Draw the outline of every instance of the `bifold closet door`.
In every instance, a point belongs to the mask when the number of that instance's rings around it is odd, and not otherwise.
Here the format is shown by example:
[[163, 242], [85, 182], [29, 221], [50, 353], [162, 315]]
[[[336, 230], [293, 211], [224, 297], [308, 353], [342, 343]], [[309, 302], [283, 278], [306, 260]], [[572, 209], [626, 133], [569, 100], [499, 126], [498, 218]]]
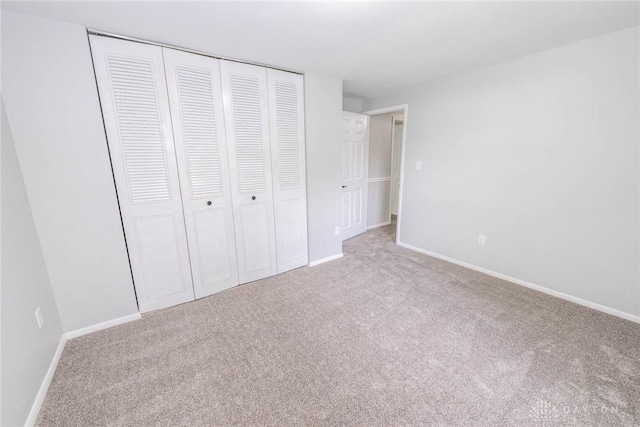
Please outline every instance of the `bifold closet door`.
[[225, 122], [228, 144], [229, 160], [237, 251], [239, 280], [241, 284], [277, 274], [275, 233], [269, 129], [267, 81], [267, 70], [263, 67], [220, 60], [224, 100]]
[[238, 285], [238, 278], [232, 206], [230, 190], [219, 61], [209, 57], [163, 48], [167, 85], [170, 103], [185, 219], [196, 299]]
[[162, 51], [160, 47], [91, 35], [90, 39], [111, 159], [137, 296], [140, 310], [144, 312], [193, 300], [194, 296], [176, 160], [167, 95]]
[[276, 226], [278, 274], [283, 272], [306, 265], [308, 261], [305, 164], [304, 116], [303, 75], [269, 69], [267, 71], [270, 120], [271, 148]]

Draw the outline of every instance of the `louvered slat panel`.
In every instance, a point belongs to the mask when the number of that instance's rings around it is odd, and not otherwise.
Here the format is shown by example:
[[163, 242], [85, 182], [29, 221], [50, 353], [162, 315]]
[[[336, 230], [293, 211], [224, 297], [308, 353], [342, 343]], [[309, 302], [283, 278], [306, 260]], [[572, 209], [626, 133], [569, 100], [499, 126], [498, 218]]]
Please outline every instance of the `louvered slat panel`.
[[238, 183], [240, 194], [265, 191], [265, 183], [263, 135], [261, 120], [261, 110], [259, 80], [253, 76], [230, 75], [230, 84], [235, 136]]
[[220, 65], [218, 60], [171, 49], [162, 48], [163, 57], [175, 144], [176, 160], [182, 197], [181, 201], [184, 213], [195, 298], [204, 297], [238, 284], [238, 278], [231, 194], [229, 184], [223, 110], [223, 98], [221, 92]]
[[107, 55], [107, 62], [111, 83], [113, 100], [128, 185], [132, 204], [166, 201], [171, 200], [170, 188], [156, 94], [152, 64], [150, 60], [111, 55]]
[[236, 243], [237, 247], [239, 281], [241, 284], [271, 276], [277, 272], [275, 233], [274, 200], [271, 150], [272, 146], [271, 129], [276, 129], [271, 124], [270, 108], [266, 68], [227, 61], [220, 61], [222, 91], [224, 99], [225, 127], [228, 138], [229, 163]]
[[275, 84], [277, 133], [278, 149], [279, 189], [284, 190], [299, 188], [301, 183], [301, 161], [300, 144], [299, 121], [298, 113], [299, 109], [298, 102], [297, 89], [296, 85], [290, 83], [277, 81]]
[[176, 66], [176, 79], [179, 93], [184, 141], [188, 166], [188, 172], [192, 199], [199, 199], [223, 194], [222, 185], [218, 139], [216, 132], [216, 123], [211, 74], [209, 70], [182, 66]]
[[194, 296], [177, 166], [175, 147], [163, 61], [162, 47], [104, 37], [89, 35], [91, 50], [109, 150], [131, 270], [139, 308], [142, 313], [193, 300]]
[[303, 77], [295, 74], [274, 70], [267, 70], [270, 121], [272, 157], [274, 168], [274, 205], [276, 228], [276, 240], [278, 274], [308, 264], [307, 236], [304, 147]]

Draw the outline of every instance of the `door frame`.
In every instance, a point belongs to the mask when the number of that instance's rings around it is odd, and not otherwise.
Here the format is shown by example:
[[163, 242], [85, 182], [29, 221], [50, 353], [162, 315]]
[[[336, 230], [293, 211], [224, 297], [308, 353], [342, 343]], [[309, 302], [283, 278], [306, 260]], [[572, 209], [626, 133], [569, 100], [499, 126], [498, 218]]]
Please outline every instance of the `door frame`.
[[[392, 132], [391, 155], [391, 165], [389, 177], [390, 178], [389, 197], [389, 209], [388, 222], [390, 225], [392, 214], [391, 210], [392, 204], [392, 190], [391, 190], [393, 183], [393, 170], [395, 158], [395, 151], [398, 141], [396, 141], [395, 128], [397, 119], [402, 121], [403, 131], [404, 129], [404, 116], [401, 114], [393, 114], [392, 117]], [[405, 142], [401, 136], [400, 140], [401, 150]], [[399, 188], [398, 190], [398, 200], [399, 198]], [[398, 201], [398, 207], [399, 205], [399, 199]]]
[[390, 113], [396, 112], [402, 110], [404, 115], [402, 138], [402, 144], [400, 164], [400, 182], [398, 198], [398, 207], [396, 237], [396, 244], [400, 243], [401, 219], [404, 179], [405, 163], [406, 140], [408, 117], [408, 104], [401, 104], [392, 106], [365, 111], [361, 113], [369, 116]]

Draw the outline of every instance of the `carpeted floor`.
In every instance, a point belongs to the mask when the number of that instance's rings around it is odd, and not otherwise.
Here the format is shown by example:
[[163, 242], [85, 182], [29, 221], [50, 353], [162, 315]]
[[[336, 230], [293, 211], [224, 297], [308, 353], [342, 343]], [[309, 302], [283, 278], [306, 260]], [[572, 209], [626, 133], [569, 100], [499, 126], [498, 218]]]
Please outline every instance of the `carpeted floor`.
[[640, 325], [635, 324], [395, 246], [391, 226], [368, 232], [344, 243], [344, 258], [312, 268], [303, 268], [183, 305], [145, 315], [144, 319], [68, 341], [37, 422], [43, 426], [256, 425], [440, 425], [491, 426], [640, 425]]

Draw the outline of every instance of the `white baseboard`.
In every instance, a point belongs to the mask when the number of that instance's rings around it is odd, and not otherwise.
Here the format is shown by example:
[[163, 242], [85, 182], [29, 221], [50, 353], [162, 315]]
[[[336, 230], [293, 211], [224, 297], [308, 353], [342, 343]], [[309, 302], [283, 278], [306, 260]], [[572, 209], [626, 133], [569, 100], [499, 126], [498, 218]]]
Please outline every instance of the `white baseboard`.
[[556, 297], [575, 303], [615, 316], [640, 324], [640, 316], [638, 316], [615, 309], [605, 306], [577, 297], [542, 286], [538, 285], [516, 278], [500, 273], [480, 267], [417, 247], [402, 242], [398, 242], [399, 246], [436, 258], [449, 262], [504, 280]]
[[83, 328], [68, 332], [65, 335], [66, 339], [70, 339], [108, 328], [125, 323], [136, 320], [141, 319], [141, 313], [135, 313], [130, 315], [129, 315], [107, 321], [103, 322]]
[[36, 420], [53, 377], [67, 341], [70, 339], [132, 321], [140, 319], [142, 314], [136, 313], [131, 315], [126, 316], [103, 322], [63, 334], [61, 338], [48, 370], [37, 394], [25, 424], [28, 427], [33, 426]]
[[44, 400], [53, 377], [67, 341], [66, 335], [62, 335], [55, 353], [35, 399], [24, 426], [30, 427], [34, 425]]
[[343, 253], [339, 253], [339, 254], [334, 255], [318, 260], [309, 263], [308, 266], [311, 267], [315, 266], [334, 260], [338, 259], [342, 257], [343, 257]]
[[369, 226], [368, 225], [366, 229], [369, 230], [384, 226], [392, 224], [391, 223], [391, 221], [387, 221], [385, 222]]

